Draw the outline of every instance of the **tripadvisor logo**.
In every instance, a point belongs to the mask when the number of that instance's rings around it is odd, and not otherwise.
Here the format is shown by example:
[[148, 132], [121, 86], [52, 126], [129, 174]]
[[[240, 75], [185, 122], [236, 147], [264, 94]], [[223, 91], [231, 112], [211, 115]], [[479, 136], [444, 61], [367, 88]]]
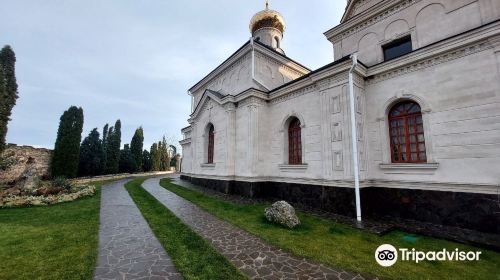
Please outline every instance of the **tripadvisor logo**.
[[375, 259], [380, 266], [389, 267], [396, 263], [399, 255], [401, 261], [409, 261], [417, 263], [424, 261], [479, 261], [482, 251], [460, 251], [459, 249], [451, 250], [443, 249], [439, 251], [419, 251], [414, 248], [410, 249], [404, 248], [399, 248], [399, 251], [393, 246], [389, 244], [383, 244], [376, 249], [375, 254]]
[[383, 244], [376, 249], [375, 254], [375, 258], [378, 264], [384, 267], [389, 267], [393, 265], [397, 262], [398, 256], [398, 255], [397, 251], [395, 247], [389, 244]]

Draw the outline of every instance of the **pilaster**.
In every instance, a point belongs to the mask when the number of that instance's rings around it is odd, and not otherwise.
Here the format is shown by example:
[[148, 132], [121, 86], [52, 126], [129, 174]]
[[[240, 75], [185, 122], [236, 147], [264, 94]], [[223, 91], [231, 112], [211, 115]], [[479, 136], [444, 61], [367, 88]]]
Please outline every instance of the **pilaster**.
[[235, 176], [235, 164], [236, 142], [236, 107], [234, 103], [229, 103], [224, 106], [226, 117], [226, 137], [227, 141], [226, 154], [226, 172], [228, 176]]

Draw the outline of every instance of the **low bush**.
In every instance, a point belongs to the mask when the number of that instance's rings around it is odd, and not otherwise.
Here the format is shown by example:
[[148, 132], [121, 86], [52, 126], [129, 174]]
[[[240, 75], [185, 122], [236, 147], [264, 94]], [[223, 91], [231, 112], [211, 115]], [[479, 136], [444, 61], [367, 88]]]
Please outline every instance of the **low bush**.
[[61, 188], [67, 191], [70, 191], [72, 188], [73, 187], [71, 182], [69, 180], [62, 176], [58, 177], [56, 177], [52, 182], [52, 186], [56, 188]]

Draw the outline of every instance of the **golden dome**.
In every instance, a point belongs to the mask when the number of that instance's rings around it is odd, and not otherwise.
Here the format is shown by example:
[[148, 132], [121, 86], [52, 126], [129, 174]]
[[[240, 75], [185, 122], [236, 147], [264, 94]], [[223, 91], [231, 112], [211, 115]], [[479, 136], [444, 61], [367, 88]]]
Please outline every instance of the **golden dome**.
[[260, 11], [253, 16], [250, 22], [250, 30], [252, 34], [257, 30], [262, 28], [269, 27], [275, 28], [283, 32], [284, 32], [286, 25], [283, 16], [279, 12], [269, 9], [267, 0], [266, 2], [266, 6], [265, 10]]

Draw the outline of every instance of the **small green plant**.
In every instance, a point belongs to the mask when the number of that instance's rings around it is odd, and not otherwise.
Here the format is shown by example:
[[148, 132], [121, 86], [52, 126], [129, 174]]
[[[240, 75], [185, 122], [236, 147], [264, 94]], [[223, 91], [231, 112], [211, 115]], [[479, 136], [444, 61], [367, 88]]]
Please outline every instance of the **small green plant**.
[[9, 155], [1, 156], [0, 157], [0, 170], [5, 171], [9, 169], [9, 168], [17, 163], [16, 158], [12, 155], [14, 154], [7, 154]]
[[60, 177], [56, 177], [52, 182], [53, 187], [57, 188], [61, 188], [67, 191], [70, 191], [73, 186], [69, 180], [62, 176], [58, 176]]

